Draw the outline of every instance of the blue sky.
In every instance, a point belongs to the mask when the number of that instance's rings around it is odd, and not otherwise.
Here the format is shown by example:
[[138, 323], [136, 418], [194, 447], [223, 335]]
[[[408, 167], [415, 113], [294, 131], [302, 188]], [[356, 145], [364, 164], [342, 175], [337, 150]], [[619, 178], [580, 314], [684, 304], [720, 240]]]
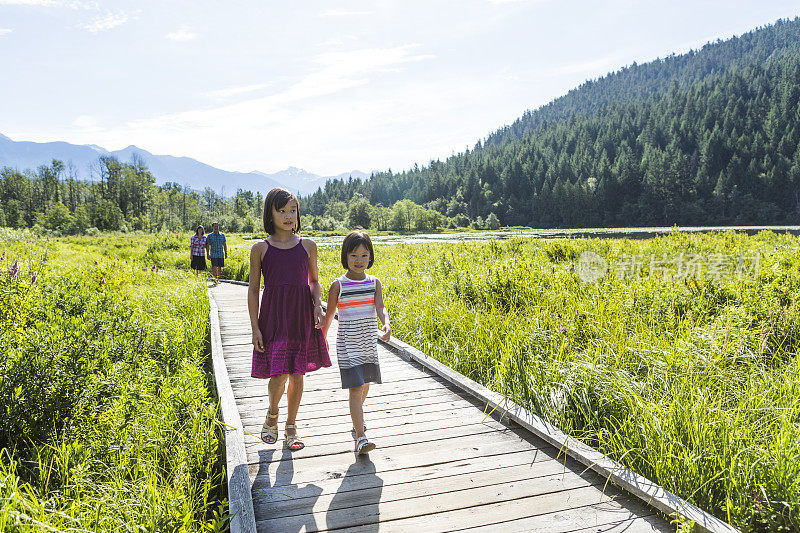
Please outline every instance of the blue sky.
[[0, 0], [0, 54], [4, 79], [0, 84], [0, 132], [16, 140], [55, 141], [100, 145], [112, 151], [133, 144], [155, 153], [192, 157], [227, 170], [274, 172], [292, 165], [326, 176], [352, 170], [401, 170], [461, 151], [528, 110], [543, 105], [584, 81], [633, 63], [684, 52], [720, 38], [726, 39], [779, 19], [800, 16], [800, 5], [795, 1], [502, 0], [329, 2], [217, 1], [166, 1]]

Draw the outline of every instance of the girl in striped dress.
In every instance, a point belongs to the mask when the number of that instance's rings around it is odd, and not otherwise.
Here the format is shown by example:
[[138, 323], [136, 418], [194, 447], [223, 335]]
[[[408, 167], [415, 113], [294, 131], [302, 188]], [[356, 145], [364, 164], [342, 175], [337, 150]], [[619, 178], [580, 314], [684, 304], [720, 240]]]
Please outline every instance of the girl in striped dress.
[[[365, 273], [374, 263], [374, 250], [370, 237], [366, 232], [356, 230], [347, 235], [342, 245], [341, 264], [348, 271], [333, 282], [329, 290], [325, 324], [326, 333], [338, 306], [339, 324], [336, 347], [336, 354], [343, 388], [349, 389], [349, 404], [356, 450], [360, 455], [375, 449], [375, 445], [366, 438], [363, 412], [363, 403], [367, 396], [370, 382], [381, 383], [381, 379], [377, 349], [378, 334], [384, 342], [390, 339], [390, 323], [383, 300], [380, 281], [375, 277]], [[376, 335], [376, 316], [384, 325]]]

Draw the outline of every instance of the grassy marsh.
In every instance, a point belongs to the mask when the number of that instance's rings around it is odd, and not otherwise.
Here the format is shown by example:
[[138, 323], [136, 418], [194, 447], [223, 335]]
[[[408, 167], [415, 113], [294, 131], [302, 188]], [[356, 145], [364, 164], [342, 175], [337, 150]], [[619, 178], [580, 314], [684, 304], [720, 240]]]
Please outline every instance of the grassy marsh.
[[[120, 239], [103, 237], [88, 245], [72, 240], [44, 241], [25, 233], [6, 232], [0, 235], [0, 267], [0, 411], [0, 531], [211, 531], [225, 529], [223, 467], [220, 458], [216, 403], [211, 396], [209, 377], [205, 370], [208, 304], [203, 283], [185, 271], [154, 269], [140, 259], [151, 242], [137, 242], [112, 250]], [[8, 275], [15, 262], [18, 269], [14, 276]]]
[[[729, 232], [712, 234], [673, 234], [652, 239], [512, 239], [502, 241], [377, 245], [374, 273], [382, 279], [394, 334], [471, 378], [511, 398], [580, 439], [744, 531], [800, 531], [800, 314], [796, 297], [800, 283], [800, 248], [796, 237], [765, 231], [752, 236]], [[218, 482], [209, 468], [196, 467], [215, 445], [210, 437], [201, 443], [186, 441], [174, 464], [147, 443], [152, 439], [212, 433], [213, 408], [200, 390], [202, 362], [195, 358], [202, 340], [190, 332], [202, 330], [207, 311], [202, 280], [181, 271], [188, 269], [188, 235], [165, 234], [154, 237], [107, 236], [57, 239], [46, 244], [2, 241], [17, 254], [29, 277], [45, 248], [49, 258], [43, 275], [58, 282], [32, 284], [32, 292], [67, 282], [57, 295], [68, 306], [73, 293], [89, 292], [81, 304], [105, 321], [113, 302], [127, 300], [131, 318], [150, 343], [147, 358], [121, 354], [112, 363], [98, 368], [91, 387], [120, 387], [110, 376], [133, 376], [126, 365], [147, 369], [143, 384], [128, 378], [120, 391], [79, 405], [80, 416], [107, 412], [91, 440], [107, 432], [122, 431], [128, 440], [106, 437], [105, 448], [115, 450], [120, 464], [104, 473], [126, 502], [134, 494], [144, 502], [137, 520], [166, 529], [177, 528], [179, 520], [189, 520], [197, 530], [219, 527], [213, 495]], [[34, 455], [15, 455], [18, 465], [27, 460], [25, 476], [13, 471], [4, 457], [0, 485], [4, 499], [17, 494], [16, 507], [0, 510], [0, 521], [34, 510], [54, 509], [67, 516], [56, 528], [72, 523], [86, 509], [115, 509], [111, 492], [88, 495], [50, 490], [59, 475], [52, 464], [96, 465], [61, 441], [46, 442]], [[250, 240], [229, 234], [229, 258], [222, 276], [246, 280]], [[320, 247], [320, 274], [324, 289], [341, 271], [338, 247]], [[142, 473], [146, 489], [120, 482], [140, 459], [167, 462], [158, 475]], [[584, 251], [595, 252], [610, 268], [598, 280], [583, 281], [580, 258]], [[192, 510], [184, 510], [190, 478], [208, 480], [192, 494], [204, 494], [207, 501]], [[23, 297], [13, 309], [40, 309], [25, 316], [28, 324], [46, 320], [48, 310]], [[669, 258], [700, 258], [701, 270], [679, 272]], [[166, 423], [179, 412], [193, 414], [152, 437], [160, 423], [130, 421], [154, 418]], [[151, 416], [135, 406], [161, 401], [166, 393], [171, 408]], [[157, 502], [138, 496], [170, 484], [173, 496]], [[62, 432], [79, 435], [87, 426], [68, 424]], [[715, 275], [711, 265], [727, 258], [726, 271]], [[81, 466], [65, 479], [80, 479], [91, 467]], [[103, 329], [87, 325], [86, 339], [108, 338], [93, 333]], [[107, 292], [114, 297], [92, 309], [91, 302]], [[80, 483], [64, 481], [55, 486], [79, 487]], [[192, 382], [188, 392], [174, 384]], [[80, 271], [65, 277], [67, 267]], [[85, 521], [75, 528], [91, 529]]]
[[[506, 395], [571, 434], [708, 511], [746, 531], [800, 530], [800, 313], [795, 299], [800, 282], [800, 260], [797, 237], [764, 232], [752, 237], [728, 231], [722, 234], [675, 234], [648, 240], [606, 239], [518, 240], [452, 244], [425, 244], [378, 247], [373, 271], [383, 282], [395, 335], [480, 383]], [[611, 268], [594, 283], [581, 280], [578, 259], [585, 249], [601, 256]], [[668, 267], [665, 259], [691, 256], [706, 265], [690, 277]], [[320, 262], [324, 285], [339, 273], [336, 250], [322, 250]], [[711, 266], [725, 259], [729, 267], [726, 273]], [[622, 268], [638, 256], [639, 269]]]

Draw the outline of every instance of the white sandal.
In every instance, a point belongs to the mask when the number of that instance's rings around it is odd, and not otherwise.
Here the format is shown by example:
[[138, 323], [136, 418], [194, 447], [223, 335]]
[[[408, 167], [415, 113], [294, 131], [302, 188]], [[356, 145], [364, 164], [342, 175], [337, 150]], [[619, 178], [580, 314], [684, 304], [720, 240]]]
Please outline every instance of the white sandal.
[[368, 453], [376, 448], [376, 445], [368, 440], [366, 436], [363, 436], [358, 438], [355, 445], [356, 451], [359, 454], [364, 454]]
[[[285, 444], [289, 450], [294, 451], [298, 451], [304, 448], [304, 444], [297, 435], [289, 435], [285, 433]], [[286, 424], [286, 429], [292, 429], [297, 430], [296, 424]]]
[[277, 423], [274, 425], [269, 425], [268, 422], [271, 419], [276, 419], [276, 423], [279, 413], [273, 415], [268, 411], [266, 419], [262, 426], [261, 435], [260, 437], [263, 442], [267, 444], [273, 444], [277, 442], [278, 438], [278, 428]]

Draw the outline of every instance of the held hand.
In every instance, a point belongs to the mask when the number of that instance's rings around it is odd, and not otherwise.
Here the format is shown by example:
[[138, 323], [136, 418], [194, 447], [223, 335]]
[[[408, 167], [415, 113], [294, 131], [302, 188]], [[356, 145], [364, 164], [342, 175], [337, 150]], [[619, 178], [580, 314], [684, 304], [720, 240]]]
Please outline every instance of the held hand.
[[314, 313], [315, 329], [322, 329], [325, 324], [325, 312], [324, 312], [321, 304], [316, 304], [314, 307]]
[[390, 338], [391, 328], [389, 324], [385, 324], [382, 328], [379, 329], [379, 337], [382, 341], [387, 342], [388, 342]]
[[256, 351], [260, 353], [264, 351], [263, 339], [260, 330], [255, 330], [252, 334], [252, 343]]

